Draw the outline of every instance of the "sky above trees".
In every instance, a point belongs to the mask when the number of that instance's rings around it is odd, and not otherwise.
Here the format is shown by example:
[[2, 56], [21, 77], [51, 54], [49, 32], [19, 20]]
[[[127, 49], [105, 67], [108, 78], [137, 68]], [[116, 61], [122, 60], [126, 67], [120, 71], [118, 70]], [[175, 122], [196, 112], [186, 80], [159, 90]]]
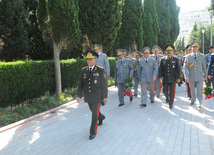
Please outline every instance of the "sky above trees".
[[181, 9], [180, 12], [186, 12], [198, 10], [203, 10], [210, 6], [210, 4], [211, 0], [176, 0], [177, 2], [177, 4], [180, 8]]

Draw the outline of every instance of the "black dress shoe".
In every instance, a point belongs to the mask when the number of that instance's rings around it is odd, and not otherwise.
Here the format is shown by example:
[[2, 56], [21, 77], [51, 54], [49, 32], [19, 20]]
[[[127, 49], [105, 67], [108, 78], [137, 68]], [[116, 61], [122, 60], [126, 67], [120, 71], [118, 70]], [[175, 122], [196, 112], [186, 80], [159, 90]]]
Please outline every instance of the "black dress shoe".
[[146, 104], [141, 104], [138, 106], [145, 107], [146, 107]]
[[170, 106], [169, 105], [169, 109], [172, 109], [174, 107]]
[[154, 103], [154, 101], [151, 101], [151, 103]]
[[100, 119], [97, 125], [100, 126], [103, 124], [103, 120], [105, 119], [105, 115], [104, 117], [101, 121]]
[[169, 103], [169, 101], [170, 100], [166, 99], [166, 103]]
[[96, 135], [92, 134], [90, 134], [89, 137], [90, 140], [94, 139]]
[[117, 106], [123, 106], [125, 104], [120, 104]]
[[190, 105], [194, 105], [194, 102], [191, 102]]

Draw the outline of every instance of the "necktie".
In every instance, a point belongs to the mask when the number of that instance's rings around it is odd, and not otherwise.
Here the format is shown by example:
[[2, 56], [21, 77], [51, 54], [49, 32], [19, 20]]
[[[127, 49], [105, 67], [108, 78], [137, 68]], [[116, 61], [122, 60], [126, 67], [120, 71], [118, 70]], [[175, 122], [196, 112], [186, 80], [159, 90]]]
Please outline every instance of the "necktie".
[[98, 54], [97, 58], [98, 60], [99, 56]]
[[121, 59], [121, 65], [123, 61]]
[[92, 70], [92, 68], [89, 68], [89, 74], [91, 74]]
[[139, 63], [139, 60], [137, 60], [137, 63]]
[[157, 57], [156, 55], [156, 59], [157, 61]]
[[196, 54], [194, 54], [195, 59], [196, 61]]
[[146, 64], [147, 62], [147, 57], [146, 59]]

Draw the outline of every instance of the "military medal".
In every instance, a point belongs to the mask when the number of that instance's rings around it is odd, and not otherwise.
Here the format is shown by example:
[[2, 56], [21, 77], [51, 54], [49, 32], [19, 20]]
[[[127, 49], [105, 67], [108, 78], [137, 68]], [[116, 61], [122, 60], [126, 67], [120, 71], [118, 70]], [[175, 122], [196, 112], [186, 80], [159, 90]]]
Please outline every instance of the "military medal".
[[87, 74], [82, 75], [84, 76], [84, 80], [85, 78], [86, 80]]
[[95, 85], [97, 82], [97, 80], [94, 80]]

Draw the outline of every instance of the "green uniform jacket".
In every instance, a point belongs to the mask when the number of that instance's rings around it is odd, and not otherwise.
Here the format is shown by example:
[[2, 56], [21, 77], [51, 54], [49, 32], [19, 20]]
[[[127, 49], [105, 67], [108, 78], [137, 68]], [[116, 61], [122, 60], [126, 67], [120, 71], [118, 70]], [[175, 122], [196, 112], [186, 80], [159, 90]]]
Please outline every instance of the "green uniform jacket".
[[95, 65], [95, 66], [91, 74], [89, 74], [89, 71], [88, 66], [84, 67], [81, 72], [81, 77], [80, 75], [79, 83], [77, 91], [77, 97], [82, 97], [82, 93], [84, 89], [84, 101], [88, 103], [97, 103], [101, 102], [104, 98], [107, 98], [108, 92], [107, 81], [104, 69], [102, 67]]

